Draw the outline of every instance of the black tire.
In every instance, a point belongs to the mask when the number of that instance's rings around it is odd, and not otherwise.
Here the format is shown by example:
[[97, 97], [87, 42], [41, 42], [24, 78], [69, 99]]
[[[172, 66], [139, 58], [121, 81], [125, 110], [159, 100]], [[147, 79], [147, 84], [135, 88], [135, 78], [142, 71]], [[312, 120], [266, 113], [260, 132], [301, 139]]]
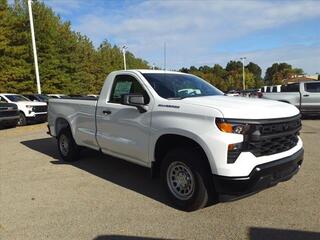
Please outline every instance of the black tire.
[[179, 209], [185, 211], [194, 211], [205, 207], [210, 201], [213, 190], [212, 184], [210, 184], [209, 174], [210, 170], [206, 168], [202, 161], [205, 159], [200, 159], [201, 155], [198, 151], [184, 148], [171, 150], [164, 158], [161, 167], [161, 173], [162, 183], [166, 191], [174, 206]]
[[69, 128], [65, 128], [61, 130], [58, 135], [57, 141], [59, 153], [62, 159], [67, 162], [72, 162], [78, 160], [80, 149], [78, 145], [76, 144], [74, 140], [71, 132]]
[[17, 125], [18, 121], [12, 121], [8, 123], [5, 125], [7, 128], [15, 128]]
[[19, 115], [19, 119], [17, 123], [17, 126], [24, 126], [28, 123], [27, 122], [26, 118], [23, 112], [20, 112]]

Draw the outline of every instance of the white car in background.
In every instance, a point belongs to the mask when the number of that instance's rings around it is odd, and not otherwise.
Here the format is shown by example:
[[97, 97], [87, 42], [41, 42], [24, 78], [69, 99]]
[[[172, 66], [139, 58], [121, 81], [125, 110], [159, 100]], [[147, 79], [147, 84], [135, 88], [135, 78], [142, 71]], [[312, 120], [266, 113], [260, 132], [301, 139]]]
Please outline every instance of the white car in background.
[[47, 119], [47, 104], [44, 102], [36, 102], [32, 101], [21, 95], [17, 94], [5, 93], [1, 93], [0, 95], [0, 99], [1, 101], [9, 103], [13, 103], [17, 105], [19, 112], [19, 118], [18, 125], [23, 126], [21, 125], [26, 125], [27, 123], [31, 121], [40, 122], [45, 122]]
[[59, 98], [59, 99], [64, 97], [67, 95], [63, 94], [48, 94], [46, 95], [50, 98]]
[[226, 95], [227, 96], [240, 96], [240, 92], [239, 91], [231, 90], [227, 92]]

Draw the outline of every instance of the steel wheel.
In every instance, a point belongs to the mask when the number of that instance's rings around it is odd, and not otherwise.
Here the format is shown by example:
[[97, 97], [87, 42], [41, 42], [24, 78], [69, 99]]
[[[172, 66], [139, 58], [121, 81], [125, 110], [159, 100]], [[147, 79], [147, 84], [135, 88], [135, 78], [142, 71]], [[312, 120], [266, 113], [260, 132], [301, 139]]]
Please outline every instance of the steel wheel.
[[62, 155], [67, 156], [69, 151], [69, 141], [66, 135], [62, 134], [60, 137], [59, 146], [60, 150], [62, 154]]
[[20, 111], [19, 118], [17, 124], [18, 126], [22, 126], [26, 125], [26, 119], [25, 115], [21, 112]]
[[193, 196], [195, 188], [195, 179], [191, 170], [187, 165], [181, 162], [177, 161], [175, 161], [170, 164], [167, 170], [167, 183], [170, 190], [175, 197], [181, 200], [188, 200]]

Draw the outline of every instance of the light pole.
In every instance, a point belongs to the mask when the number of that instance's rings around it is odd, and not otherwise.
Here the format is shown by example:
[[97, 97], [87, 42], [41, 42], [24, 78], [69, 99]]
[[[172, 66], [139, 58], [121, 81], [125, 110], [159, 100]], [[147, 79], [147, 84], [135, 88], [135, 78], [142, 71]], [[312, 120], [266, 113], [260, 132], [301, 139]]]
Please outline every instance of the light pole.
[[127, 47], [124, 45], [122, 48], [123, 58], [124, 66], [124, 70], [126, 70], [126, 51]]
[[36, 43], [35, 39], [34, 26], [33, 22], [32, 7], [32, 0], [28, 0], [29, 19], [30, 23], [31, 32], [32, 42], [33, 52], [34, 58], [35, 72], [36, 76], [37, 88], [38, 94], [41, 94], [40, 78], [39, 75], [38, 61], [37, 56]]
[[243, 76], [243, 84], [242, 82], [243, 86], [243, 90], [245, 90], [245, 75], [244, 62], [246, 58], [247, 57], [241, 57], [240, 59], [242, 60], [242, 64]]
[[166, 42], [164, 42], [164, 69], [166, 72]]

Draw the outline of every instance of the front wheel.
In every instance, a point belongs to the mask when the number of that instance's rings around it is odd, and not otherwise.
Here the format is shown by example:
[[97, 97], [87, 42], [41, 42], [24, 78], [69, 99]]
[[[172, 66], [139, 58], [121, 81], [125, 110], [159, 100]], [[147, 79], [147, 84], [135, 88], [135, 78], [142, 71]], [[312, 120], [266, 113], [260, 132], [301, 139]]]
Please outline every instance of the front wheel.
[[18, 126], [25, 126], [27, 123], [26, 117], [23, 112], [20, 112], [19, 115], [19, 119], [17, 123]]
[[186, 211], [193, 211], [205, 207], [209, 201], [209, 195], [208, 174], [209, 169], [206, 169], [201, 160], [201, 156], [195, 151], [187, 149], [176, 149], [169, 152], [164, 158], [161, 171], [162, 182], [173, 204], [179, 209]]
[[58, 147], [60, 155], [64, 161], [69, 162], [75, 161], [78, 160], [79, 152], [80, 151], [79, 147], [75, 142], [73, 138], [72, 134], [69, 128], [66, 128], [61, 130], [58, 136]]

